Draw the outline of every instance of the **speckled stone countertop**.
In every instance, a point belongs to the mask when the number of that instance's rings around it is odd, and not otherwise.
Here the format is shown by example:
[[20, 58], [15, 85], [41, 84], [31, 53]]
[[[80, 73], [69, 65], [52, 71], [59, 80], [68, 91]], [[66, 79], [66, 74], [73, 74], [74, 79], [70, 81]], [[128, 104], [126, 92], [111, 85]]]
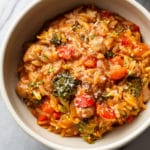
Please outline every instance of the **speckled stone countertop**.
[[[38, 142], [33, 139], [22, 130], [17, 124], [8, 111], [4, 102], [0, 94], [0, 150], [51, 150], [39, 142]], [[21, 10], [35, 0], [0, 0], [0, 41], [2, 42], [4, 36], [7, 30], [11, 25], [11, 24], [16, 16], [20, 13], [21, 13]], [[141, 135], [133, 141], [127, 145], [121, 148], [121, 150], [149, 150], [150, 148], [150, 139], [149, 141], [150, 135], [150, 128], [149, 128]], [[150, 11], [150, 0], [136, 0], [140, 3], [146, 8]]]

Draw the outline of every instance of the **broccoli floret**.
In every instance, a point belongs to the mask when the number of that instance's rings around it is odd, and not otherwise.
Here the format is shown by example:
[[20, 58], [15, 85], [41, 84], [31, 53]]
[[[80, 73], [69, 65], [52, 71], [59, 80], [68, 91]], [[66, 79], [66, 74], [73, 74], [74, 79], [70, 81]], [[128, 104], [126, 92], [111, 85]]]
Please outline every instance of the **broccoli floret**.
[[130, 93], [134, 96], [137, 97], [140, 95], [142, 88], [142, 82], [140, 77], [129, 76], [127, 79], [127, 84], [129, 88]]
[[54, 77], [53, 82], [53, 95], [57, 97], [61, 98], [65, 100], [69, 100], [73, 97], [75, 96], [77, 89], [78, 84], [79, 86], [80, 80], [78, 80], [72, 77], [70, 73], [67, 71], [63, 71], [65, 72], [60, 73]]

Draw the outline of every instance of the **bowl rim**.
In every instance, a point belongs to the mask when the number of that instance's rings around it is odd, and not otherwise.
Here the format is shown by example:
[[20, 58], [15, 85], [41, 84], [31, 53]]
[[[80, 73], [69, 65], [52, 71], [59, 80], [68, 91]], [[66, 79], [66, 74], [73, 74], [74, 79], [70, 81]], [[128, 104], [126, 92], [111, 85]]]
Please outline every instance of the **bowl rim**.
[[[50, 148], [61, 149], [70, 150], [74, 150], [77, 148], [65, 146], [56, 144], [52, 142], [47, 140], [36, 133], [36, 132], [29, 128], [17, 114], [17, 113], [13, 108], [9, 100], [7, 93], [5, 89], [4, 76], [3, 72], [4, 68], [4, 62], [5, 50], [7, 47], [7, 45], [11, 36], [13, 32], [13, 31], [18, 24], [21, 19], [26, 15], [26, 13], [36, 6], [36, 5], [42, 1], [42, 0], [31, 1], [23, 10], [22, 13], [18, 14], [18, 16], [15, 16], [14, 20], [11, 24], [11, 26], [9, 25], [10, 28], [8, 30], [5, 36], [2, 41], [0, 57], [0, 81], [1, 85], [0, 88], [0, 92], [2, 96], [3, 101], [4, 100], [7, 107], [7, 108], [20, 127], [33, 138]], [[98, 149], [102, 150], [106, 150], [118, 148], [126, 144], [130, 141], [137, 137], [140, 134], [147, 128], [150, 126], [150, 118], [149, 118], [135, 131], [130, 134], [126, 137], [115, 142], [111, 144], [106, 145], [106, 146], [91, 148], [78, 148], [78, 150], [98, 150]], [[124, 0], [126, 1], [131, 5], [136, 8], [142, 13], [144, 14], [146, 18], [150, 21], [150, 14], [146, 8], [145, 8], [135, 0]]]

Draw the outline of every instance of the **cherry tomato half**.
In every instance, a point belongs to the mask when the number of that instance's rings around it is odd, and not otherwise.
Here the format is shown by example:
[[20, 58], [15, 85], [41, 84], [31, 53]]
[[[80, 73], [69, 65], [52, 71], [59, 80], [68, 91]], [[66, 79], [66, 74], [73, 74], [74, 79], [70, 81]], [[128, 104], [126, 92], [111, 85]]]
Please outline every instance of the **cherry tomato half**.
[[38, 117], [38, 121], [44, 121], [48, 120], [48, 117], [44, 115], [39, 115]]
[[106, 106], [98, 104], [97, 107], [97, 114], [101, 117], [105, 119], [116, 119], [116, 116], [114, 111], [112, 111], [114, 110]]
[[95, 68], [96, 66], [97, 61], [95, 57], [89, 56], [88, 56], [84, 58], [83, 61], [85, 67], [91, 68]]
[[67, 46], [59, 46], [58, 48], [57, 46], [58, 55], [59, 57], [65, 60], [67, 60], [71, 59], [74, 55], [74, 49], [66, 47]]
[[89, 95], [82, 95], [77, 97], [76, 97], [74, 101], [75, 105], [75, 106], [83, 108], [90, 107], [94, 105], [95, 104], [95, 100]]
[[54, 112], [53, 108], [51, 108], [49, 103], [50, 102], [46, 101], [45, 102], [41, 104], [41, 108], [43, 112], [50, 114], [52, 114]]
[[115, 57], [110, 59], [111, 64], [116, 65], [118, 65], [123, 66], [123, 62], [124, 63], [122, 58], [119, 56], [115, 56]]
[[113, 67], [111, 71], [110, 72], [110, 79], [114, 80], [118, 80], [121, 79], [127, 75], [127, 69], [124, 67], [119, 67], [118, 68], [114, 68], [113, 70]]
[[55, 120], [56, 120], [60, 119], [61, 113], [59, 112], [53, 112], [53, 116]]

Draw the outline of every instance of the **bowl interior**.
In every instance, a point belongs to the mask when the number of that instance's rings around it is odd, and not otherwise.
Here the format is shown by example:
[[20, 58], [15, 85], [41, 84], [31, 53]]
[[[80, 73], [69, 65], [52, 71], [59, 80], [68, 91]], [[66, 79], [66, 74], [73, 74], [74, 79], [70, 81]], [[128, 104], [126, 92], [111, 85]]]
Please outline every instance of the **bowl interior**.
[[130, 2], [123, 0], [108, 0], [110, 1], [104, 0], [63, 0], [63, 3], [59, 0], [41, 0], [35, 5], [26, 13], [22, 17], [19, 21], [15, 26], [11, 35], [7, 42], [7, 45], [5, 50], [3, 66], [3, 72], [5, 87], [11, 106], [15, 111], [19, 119], [23, 121], [26, 127], [31, 129], [34, 134], [38, 135], [39, 140], [43, 142], [49, 146], [56, 146], [55, 144], [59, 144], [58, 148], [66, 148], [64, 149], [76, 148], [93, 149], [98, 147], [102, 149], [105, 148], [107, 149], [112, 147], [115, 145], [122, 144], [123, 140], [127, 142], [127, 138], [129, 138], [136, 133], [139, 128], [149, 121], [148, 119], [150, 114], [150, 102], [147, 106], [148, 109], [142, 112], [132, 124], [123, 126], [116, 129], [112, 132], [108, 134], [102, 139], [98, 141], [94, 144], [88, 144], [80, 138], [63, 138], [58, 135], [51, 133], [44, 129], [38, 126], [35, 119], [26, 107], [20, 100], [16, 94], [15, 89], [17, 81], [17, 66], [21, 59], [23, 52], [22, 45], [33, 38], [42, 26], [45, 21], [50, 19], [57, 15], [62, 13], [75, 7], [76, 6], [86, 4], [94, 4], [100, 8], [104, 8], [110, 10], [119, 14], [132, 21], [140, 26], [144, 41], [150, 44], [149, 36], [150, 32], [149, 28], [150, 26], [150, 22], [146, 16], [137, 8], [130, 4]]

